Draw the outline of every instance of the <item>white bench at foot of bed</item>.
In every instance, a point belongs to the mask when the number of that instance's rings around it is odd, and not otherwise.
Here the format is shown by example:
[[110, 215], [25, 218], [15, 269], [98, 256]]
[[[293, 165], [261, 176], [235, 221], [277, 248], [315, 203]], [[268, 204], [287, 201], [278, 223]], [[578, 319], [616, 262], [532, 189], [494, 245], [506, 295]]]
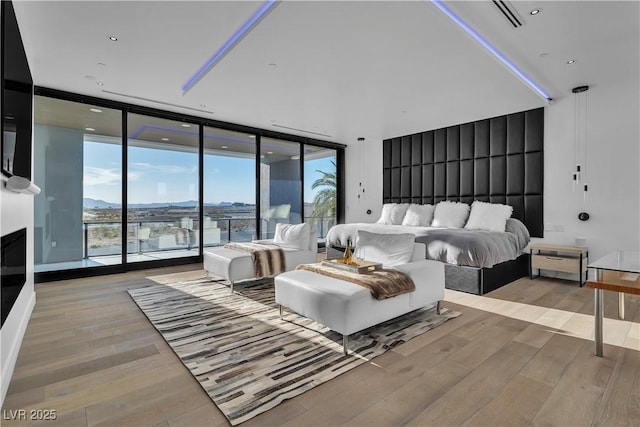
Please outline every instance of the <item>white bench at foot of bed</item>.
[[424, 245], [416, 242], [416, 246], [422, 245], [422, 250], [414, 248], [414, 255], [418, 256], [418, 260], [394, 267], [410, 276], [416, 285], [416, 291], [383, 300], [376, 300], [367, 289], [353, 283], [326, 276], [306, 270], [296, 270], [283, 273], [275, 277], [275, 301], [279, 304], [282, 315], [282, 307], [286, 307], [303, 316], [314, 320], [343, 335], [343, 344], [345, 355], [348, 351], [348, 335], [424, 307], [436, 307], [439, 311], [439, 303], [444, 297], [444, 263], [424, 259]]

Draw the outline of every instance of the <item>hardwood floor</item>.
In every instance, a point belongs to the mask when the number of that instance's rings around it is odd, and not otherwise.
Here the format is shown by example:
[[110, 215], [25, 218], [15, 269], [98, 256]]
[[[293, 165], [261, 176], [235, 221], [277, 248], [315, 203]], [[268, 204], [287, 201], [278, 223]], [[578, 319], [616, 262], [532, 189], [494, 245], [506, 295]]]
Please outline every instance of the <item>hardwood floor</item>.
[[[626, 321], [617, 321], [617, 294], [605, 292], [605, 358], [594, 357], [593, 330], [593, 291], [567, 281], [523, 278], [483, 297], [447, 291], [447, 306], [464, 314], [327, 383], [321, 385], [243, 424], [247, 426], [285, 425], [290, 426], [398, 426], [509, 426], [532, 425], [575, 426], [633, 426], [640, 424], [640, 297], [626, 295]], [[36, 285], [37, 302], [24, 339], [2, 413], [2, 425], [93, 426], [228, 426], [228, 422], [127, 294], [126, 290], [159, 282], [204, 276], [201, 266], [193, 265]], [[41, 416], [55, 410], [56, 420], [32, 420], [32, 415]]]

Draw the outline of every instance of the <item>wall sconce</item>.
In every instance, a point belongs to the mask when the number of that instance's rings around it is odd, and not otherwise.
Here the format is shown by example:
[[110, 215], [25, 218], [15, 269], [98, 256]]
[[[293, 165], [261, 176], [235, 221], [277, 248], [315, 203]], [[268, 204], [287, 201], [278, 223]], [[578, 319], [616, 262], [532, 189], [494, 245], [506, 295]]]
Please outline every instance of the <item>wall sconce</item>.
[[40, 187], [39, 187], [26, 178], [15, 175], [13, 175], [5, 182], [5, 187], [13, 192], [25, 194], [36, 195], [40, 193], [41, 191]]

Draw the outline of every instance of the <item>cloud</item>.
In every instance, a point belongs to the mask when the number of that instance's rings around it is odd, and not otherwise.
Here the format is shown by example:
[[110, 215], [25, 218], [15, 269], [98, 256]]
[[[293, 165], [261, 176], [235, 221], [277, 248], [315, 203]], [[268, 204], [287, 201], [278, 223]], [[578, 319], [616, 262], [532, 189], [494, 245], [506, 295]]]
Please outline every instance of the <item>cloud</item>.
[[135, 172], [128, 172], [127, 177], [128, 177], [128, 181], [132, 182], [133, 181], [139, 181], [142, 175], [141, 173]]
[[110, 169], [85, 166], [84, 169], [84, 175], [83, 179], [84, 185], [119, 185], [121, 182], [121, 173], [116, 169]]
[[196, 165], [189, 167], [185, 167], [174, 165], [154, 165], [147, 163], [141, 163], [131, 163], [130, 166], [143, 170], [157, 171], [166, 174], [196, 174], [198, 171], [198, 166]]

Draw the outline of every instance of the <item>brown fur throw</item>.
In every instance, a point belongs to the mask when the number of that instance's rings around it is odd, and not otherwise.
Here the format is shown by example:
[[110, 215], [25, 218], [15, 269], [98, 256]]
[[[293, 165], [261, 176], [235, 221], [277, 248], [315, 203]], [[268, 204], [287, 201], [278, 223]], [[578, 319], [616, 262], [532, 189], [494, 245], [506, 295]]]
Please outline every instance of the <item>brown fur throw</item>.
[[303, 269], [338, 279], [357, 284], [368, 289], [374, 298], [380, 300], [415, 291], [415, 285], [412, 279], [406, 274], [397, 270], [387, 269], [378, 270], [362, 274], [354, 272], [345, 271], [320, 264], [304, 264], [299, 266], [295, 269]]
[[227, 243], [223, 247], [251, 254], [254, 269], [254, 275], [257, 279], [274, 276], [285, 271], [285, 263], [284, 252], [279, 246], [273, 245], [253, 243]]

